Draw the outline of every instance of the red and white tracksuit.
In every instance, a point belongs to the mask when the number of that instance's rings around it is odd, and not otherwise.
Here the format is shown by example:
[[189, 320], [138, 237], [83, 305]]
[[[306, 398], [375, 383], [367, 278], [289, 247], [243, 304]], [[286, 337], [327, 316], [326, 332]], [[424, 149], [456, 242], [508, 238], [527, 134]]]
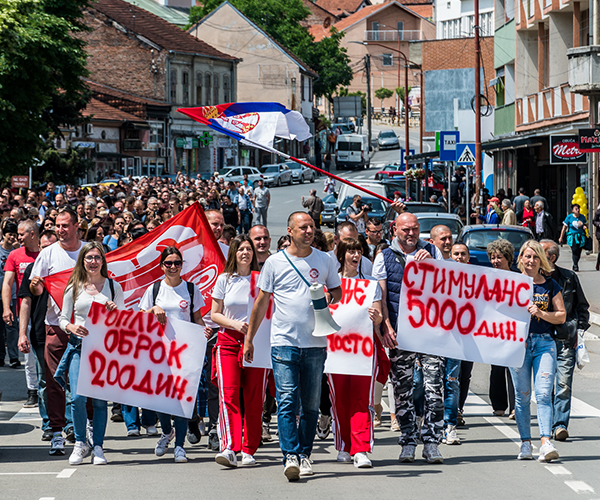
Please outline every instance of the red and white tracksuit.
[[372, 452], [374, 440], [373, 422], [374, 412], [374, 390], [375, 382], [387, 379], [389, 368], [389, 361], [375, 333], [374, 336], [376, 347], [373, 359], [373, 371], [371, 376], [365, 376], [338, 374], [327, 374], [330, 393], [333, 430], [336, 450], [348, 452], [352, 455], [361, 452]]
[[[230, 449], [236, 453], [242, 451], [253, 456], [260, 445], [262, 426], [262, 418], [263, 404], [267, 383], [269, 370], [261, 368], [243, 368], [243, 353], [244, 335], [234, 330], [222, 329], [218, 333], [217, 342], [213, 351], [213, 371], [212, 378], [216, 380], [219, 392], [219, 433], [221, 450]], [[243, 390], [244, 414], [242, 418], [241, 401], [241, 394]]]

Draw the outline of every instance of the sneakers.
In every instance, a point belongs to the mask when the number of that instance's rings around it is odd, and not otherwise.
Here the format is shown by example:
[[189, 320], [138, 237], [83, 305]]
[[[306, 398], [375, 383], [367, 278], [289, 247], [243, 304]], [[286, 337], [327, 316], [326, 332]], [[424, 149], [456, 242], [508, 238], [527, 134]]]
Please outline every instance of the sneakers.
[[318, 437], [322, 440], [326, 439], [329, 435], [331, 430], [331, 423], [332, 419], [331, 416], [323, 415], [322, 414], [319, 417], [316, 432]]
[[256, 461], [253, 455], [242, 452], [242, 465], [245, 466], [252, 466], [256, 465]]
[[402, 448], [401, 454], [399, 456], [399, 462], [414, 462], [415, 458], [416, 446], [414, 445], [403, 445]]
[[203, 436], [207, 435], [205, 424], [203, 420], [201, 418], [200, 421], [198, 423], [198, 427], [201, 435]]
[[400, 426], [397, 419], [393, 419], [391, 422], [391, 431], [395, 432], [399, 432], [400, 430]]
[[191, 420], [188, 423], [187, 441], [191, 444], [196, 444], [200, 442], [202, 435], [199, 428], [198, 423]]
[[162, 434], [155, 448], [155, 455], [159, 457], [163, 456], [166, 452], [169, 446], [169, 442], [172, 441], [175, 436], [175, 431], [173, 428], [168, 435]]
[[149, 436], [155, 436], [159, 434], [159, 432], [155, 425], [145, 426], [146, 432], [146, 434]]
[[90, 453], [90, 449], [87, 444], [83, 442], [77, 441], [74, 446], [73, 451], [69, 458], [69, 465], [80, 465], [83, 461], [83, 459], [87, 457]]
[[223, 466], [233, 468], [238, 466], [236, 454], [230, 449], [226, 449], [219, 453], [215, 457], [215, 462]]
[[77, 441], [76, 440], [73, 427], [70, 427], [69, 429], [65, 431], [65, 440], [71, 443], [75, 443]]
[[287, 455], [284, 466], [284, 474], [289, 482], [298, 481], [300, 476], [300, 467], [298, 459], [295, 455]]
[[359, 452], [355, 454], [354, 459], [354, 467], [359, 468], [370, 468], [372, 467], [372, 463], [365, 452]]
[[433, 443], [425, 443], [422, 455], [425, 460], [430, 464], [439, 463], [443, 463], [443, 457], [440, 452], [437, 443]]
[[54, 434], [52, 430], [51, 429], [47, 429], [43, 431], [43, 432], [41, 440], [44, 441], [51, 441], [52, 439]]
[[382, 422], [381, 423], [381, 418], [383, 410], [383, 406], [380, 404], [375, 404], [374, 407], [375, 415], [374, 413], [373, 426], [375, 428], [380, 427]]
[[107, 459], [105, 458], [103, 450], [101, 446], [94, 446], [92, 453], [93, 461], [93, 465], [106, 465], [107, 463]]
[[550, 462], [551, 460], [555, 460], [559, 458], [559, 454], [557, 450], [553, 444], [549, 441], [545, 442], [540, 448], [539, 452], [538, 461]]
[[208, 435], [208, 448], [214, 451], [219, 451], [220, 449], [220, 443], [217, 431], [215, 428], [211, 429]]
[[263, 423], [262, 426], [261, 440], [264, 442], [270, 442], [273, 440], [272, 436], [270, 432], [270, 425], [267, 423]]
[[532, 446], [530, 441], [523, 441], [521, 444], [520, 451], [517, 457], [518, 460], [531, 460], [533, 459], [532, 450]]
[[508, 418], [511, 420], [515, 420], [515, 412], [516, 411], [512, 410]]
[[134, 428], [127, 431], [127, 437], [136, 437], [140, 436], [140, 429], [136, 428]]
[[350, 453], [344, 451], [340, 451], [338, 454], [337, 458], [337, 462], [344, 463], [351, 463], [352, 459]]
[[463, 412], [459, 410], [458, 412], [457, 419], [457, 427], [465, 427], [466, 425], [463, 414]]
[[180, 446], [176, 446], [174, 450], [174, 459], [175, 463], [186, 463], [188, 460], [184, 448]]
[[93, 426], [92, 422], [89, 421], [91, 420], [87, 420], [86, 426], [87, 436], [87, 443], [91, 450], [92, 448], [93, 450]]
[[312, 476], [314, 474], [311, 463], [309, 458], [305, 456], [301, 456], [300, 459], [300, 477], [308, 476]]
[[444, 442], [448, 445], [460, 445], [461, 443], [456, 431], [456, 426], [450, 425], [448, 425], [445, 432], [445, 437]]
[[27, 408], [34, 408], [38, 406], [38, 391], [36, 390], [28, 390], [28, 398], [22, 407]]
[[555, 437], [554, 435], [555, 440], [560, 441], [566, 441], [566, 440], [569, 436], [567, 429], [563, 427], [559, 427], [555, 432]]
[[57, 432], [53, 434], [51, 442], [51, 447], [49, 453], [51, 455], [65, 455], [65, 440], [61, 432]]

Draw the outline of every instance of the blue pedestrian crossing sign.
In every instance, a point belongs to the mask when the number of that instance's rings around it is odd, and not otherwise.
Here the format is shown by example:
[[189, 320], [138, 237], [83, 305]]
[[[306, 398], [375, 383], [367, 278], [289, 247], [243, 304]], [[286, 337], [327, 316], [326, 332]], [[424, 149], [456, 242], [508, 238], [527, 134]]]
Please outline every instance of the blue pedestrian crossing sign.
[[475, 143], [459, 143], [456, 147], [456, 161], [457, 165], [470, 166], [474, 166], [476, 158], [475, 153]]

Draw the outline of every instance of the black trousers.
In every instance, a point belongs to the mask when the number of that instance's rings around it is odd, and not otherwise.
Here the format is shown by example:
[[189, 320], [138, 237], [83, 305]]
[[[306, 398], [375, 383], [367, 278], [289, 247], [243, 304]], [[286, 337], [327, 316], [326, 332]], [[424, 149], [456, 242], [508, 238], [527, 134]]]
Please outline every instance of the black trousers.
[[490, 400], [493, 410], [500, 410], [504, 411], [508, 408], [511, 413], [514, 409], [514, 403], [515, 399], [513, 382], [508, 368], [506, 367], [491, 365], [489, 393]]
[[458, 409], [462, 412], [467, 398], [470, 384], [471, 377], [473, 366], [473, 362], [462, 360], [461, 365], [459, 379], [460, 389], [459, 400], [459, 404]]

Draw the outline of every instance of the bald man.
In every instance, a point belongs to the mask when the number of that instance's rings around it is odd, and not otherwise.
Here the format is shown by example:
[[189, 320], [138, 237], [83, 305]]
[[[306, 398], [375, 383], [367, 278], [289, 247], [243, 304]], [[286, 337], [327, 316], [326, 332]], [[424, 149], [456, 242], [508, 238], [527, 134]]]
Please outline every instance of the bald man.
[[399, 300], [404, 270], [408, 256], [412, 257], [416, 262], [431, 258], [443, 260], [441, 252], [432, 244], [419, 239], [420, 226], [415, 214], [403, 213], [396, 218], [396, 235], [389, 248], [384, 249], [374, 260], [373, 275], [379, 282], [386, 300], [382, 301], [384, 321], [382, 325], [383, 343], [390, 351], [391, 370], [390, 374], [394, 392], [396, 415], [402, 431], [399, 443], [402, 447], [399, 462], [414, 462], [418, 435], [418, 430], [413, 399], [413, 372], [417, 356], [422, 367], [425, 390], [425, 414], [420, 436], [424, 444], [423, 457], [429, 463], [443, 463], [443, 458], [437, 445], [442, 440], [444, 405], [444, 361], [441, 357], [405, 351], [398, 348], [396, 340], [396, 325], [398, 324]]
[[443, 256], [443, 260], [448, 261], [453, 260], [451, 257], [451, 251], [453, 242], [453, 238], [452, 234], [450, 230], [447, 226], [443, 225], [436, 225], [431, 229], [430, 234], [430, 239], [429, 241], [435, 245], [439, 249]]

